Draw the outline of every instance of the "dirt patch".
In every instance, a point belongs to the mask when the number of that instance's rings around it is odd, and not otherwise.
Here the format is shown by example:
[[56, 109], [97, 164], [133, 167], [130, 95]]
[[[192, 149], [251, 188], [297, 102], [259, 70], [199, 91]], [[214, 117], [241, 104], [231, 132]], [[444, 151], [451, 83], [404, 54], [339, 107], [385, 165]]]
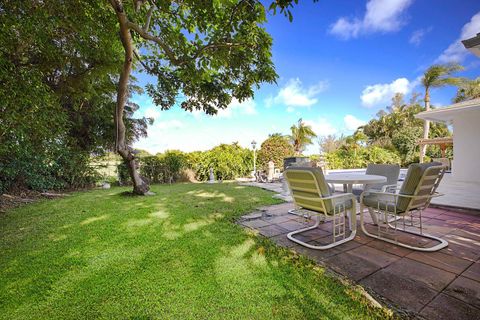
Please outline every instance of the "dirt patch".
[[69, 195], [67, 193], [57, 192], [42, 192], [34, 191], [26, 189], [14, 189], [16, 190], [11, 190], [7, 193], [0, 195], [0, 214], [6, 213], [7, 211], [20, 206], [27, 204], [33, 203], [41, 199], [54, 199], [64, 197]]

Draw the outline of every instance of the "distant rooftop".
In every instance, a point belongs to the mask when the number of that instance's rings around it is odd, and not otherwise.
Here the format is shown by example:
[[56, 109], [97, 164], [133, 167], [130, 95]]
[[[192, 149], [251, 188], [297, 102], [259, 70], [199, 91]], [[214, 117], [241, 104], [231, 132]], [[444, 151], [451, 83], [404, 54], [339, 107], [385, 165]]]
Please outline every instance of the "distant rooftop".
[[416, 115], [416, 118], [427, 120], [436, 121], [448, 122], [452, 120], [453, 116], [459, 113], [467, 112], [475, 110], [480, 110], [480, 98], [476, 98], [478, 99], [474, 99], [456, 103], [446, 107], [443, 107], [421, 112]]
[[477, 56], [480, 57], [480, 33], [477, 33], [477, 35], [471, 38], [464, 40], [462, 40], [462, 42], [465, 48], [467, 49]]

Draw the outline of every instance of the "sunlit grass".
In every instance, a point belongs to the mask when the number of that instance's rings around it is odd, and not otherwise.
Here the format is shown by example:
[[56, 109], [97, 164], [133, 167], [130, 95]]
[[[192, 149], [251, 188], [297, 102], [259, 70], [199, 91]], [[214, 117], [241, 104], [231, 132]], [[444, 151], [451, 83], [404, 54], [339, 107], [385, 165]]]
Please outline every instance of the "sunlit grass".
[[82, 319], [103, 318], [126, 319], [315, 319], [319, 318], [340, 319], [380, 318], [384, 315], [368, 306], [357, 291], [325, 275], [323, 270], [304, 259], [246, 231], [233, 223], [236, 218], [260, 206], [277, 203], [267, 191], [224, 183], [220, 184], [180, 184], [168, 186], [153, 186], [156, 196], [144, 197], [123, 196], [124, 188], [77, 193], [64, 199], [42, 202], [16, 209], [0, 216], [0, 319]]

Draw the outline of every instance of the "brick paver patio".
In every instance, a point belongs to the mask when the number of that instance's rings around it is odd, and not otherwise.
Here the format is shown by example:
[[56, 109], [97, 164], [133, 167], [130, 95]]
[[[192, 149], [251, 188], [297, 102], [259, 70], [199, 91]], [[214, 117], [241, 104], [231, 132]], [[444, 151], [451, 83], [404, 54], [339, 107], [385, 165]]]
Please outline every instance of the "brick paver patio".
[[[424, 212], [424, 229], [429, 233], [442, 236], [449, 241], [449, 246], [437, 252], [430, 253], [415, 251], [364, 236], [359, 226], [354, 240], [328, 250], [313, 250], [299, 245], [287, 239], [286, 233], [313, 224], [312, 220], [288, 214], [287, 211], [293, 207], [292, 202], [278, 205], [266, 207], [242, 217], [239, 223], [246, 227], [257, 230], [262, 235], [269, 238], [280, 246], [288, 247], [297, 252], [305, 255], [319, 263], [363, 286], [374, 296], [412, 316], [423, 317], [427, 319], [480, 319], [480, 211], [465, 211], [443, 208], [430, 208]], [[331, 226], [330, 222], [322, 224], [316, 229], [302, 234], [303, 240], [312, 243], [321, 244], [331, 240]], [[413, 236], [405, 235], [404, 240], [422, 245], [429, 245], [429, 241]], [[371, 229], [377, 228], [370, 224]]]

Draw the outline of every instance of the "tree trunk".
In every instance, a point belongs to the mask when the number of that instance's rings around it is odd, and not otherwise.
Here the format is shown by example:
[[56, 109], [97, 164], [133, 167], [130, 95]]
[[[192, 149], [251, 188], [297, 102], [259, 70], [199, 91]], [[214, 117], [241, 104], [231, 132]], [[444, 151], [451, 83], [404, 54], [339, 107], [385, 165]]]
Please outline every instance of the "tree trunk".
[[117, 99], [114, 117], [116, 129], [116, 150], [121, 156], [128, 166], [129, 173], [133, 183], [133, 194], [143, 195], [147, 194], [149, 190], [149, 186], [142, 178], [137, 171], [138, 167], [133, 151], [126, 143], [126, 128], [124, 122], [124, 108], [127, 102], [128, 84], [132, 68], [133, 60], [133, 49], [132, 38], [127, 23], [127, 18], [124, 11], [123, 6], [120, 0], [109, 0], [117, 16], [120, 27], [120, 38], [125, 51], [125, 58], [119, 81], [117, 95]]
[[[427, 87], [425, 90], [424, 104], [425, 102], [425, 110], [428, 111], [430, 110], [430, 99], [429, 90]], [[423, 139], [428, 139], [429, 136], [430, 122], [429, 120], [425, 120], [424, 122]], [[423, 163], [424, 158], [426, 151], [427, 145], [425, 144], [420, 146], [420, 158], [418, 162]]]

